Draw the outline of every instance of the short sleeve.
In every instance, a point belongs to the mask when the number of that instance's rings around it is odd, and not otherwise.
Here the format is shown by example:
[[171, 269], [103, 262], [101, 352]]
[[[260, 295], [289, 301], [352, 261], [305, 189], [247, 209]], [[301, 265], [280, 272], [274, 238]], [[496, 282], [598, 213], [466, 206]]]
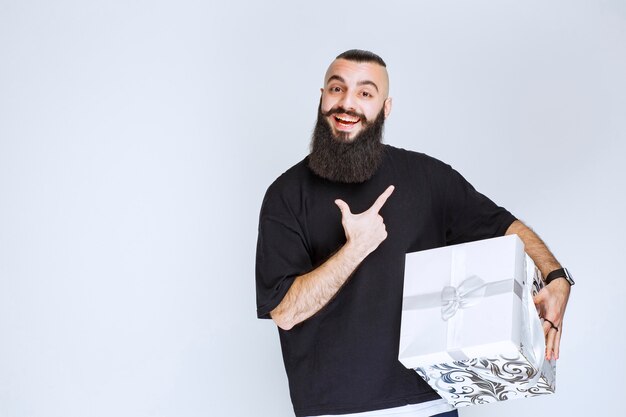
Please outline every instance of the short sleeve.
[[291, 206], [286, 198], [275, 191], [270, 187], [264, 199], [259, 220], [256, 260], [256, 279], [257, 313], [258, 318], [271, 318], [269, 313], [280, 303], [292, 284], [295, 278], [312, 270], [312, 264], [310, 255], [307, 249], [306, 241], [301, 224], [296, 217], [299, 210]]
[[504, 235], [507, 229], [516, 218], [510, 212], [496, 204], [478, 191], [454, 169], [450, 168], [445, 197], [446, 244], [451, 245], [495, 237]]

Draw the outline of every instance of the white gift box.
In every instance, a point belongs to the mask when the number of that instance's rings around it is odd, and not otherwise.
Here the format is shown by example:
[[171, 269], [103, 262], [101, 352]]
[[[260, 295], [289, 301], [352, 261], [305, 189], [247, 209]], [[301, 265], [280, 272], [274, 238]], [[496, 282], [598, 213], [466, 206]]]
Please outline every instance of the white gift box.
[[414, 369], [447, 401], [457, 407], [553, 393], [555, 376], [554, 361], [545, 361], [545, 343], [542, 327], [531, 296], [543, 286], [540, 275], [531, 259], [525, 254], [522, 241], [515, 234], [502, 237], [407, 254], [406, 259], [399, 359], [406, 367]]

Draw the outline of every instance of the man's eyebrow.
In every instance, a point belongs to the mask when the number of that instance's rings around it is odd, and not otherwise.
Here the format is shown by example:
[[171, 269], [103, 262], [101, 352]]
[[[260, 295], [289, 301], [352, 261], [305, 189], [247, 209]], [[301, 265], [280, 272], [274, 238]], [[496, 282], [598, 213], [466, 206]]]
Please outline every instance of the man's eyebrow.
[[333, 75], [328, 78], [327, 83], [328, 83], [333, 80], [336, 80], [340, 82], [345, 83], [345, 81], [341, 76], [337, 75]]
[[[373, 86], [376, 90], [377, 92], [379, 91], [378, 86], [372, 81], [368, 80], [358, 81], [357, 85], [361, 86], [362, 85], [369, 85]], [[327, 83], [327, 84], [334, 80], [338, 81], [342, 83], [346, 83], [345, 82], [344, 78], [338, 75], [333, 75], [328, 78]]]
[[378, 92], [379, 90], [376, 84], [372, 81], [368, 80], [364, 80], [357, 83], [357, 85], [369, 85], [373, 86], [376, 90]]

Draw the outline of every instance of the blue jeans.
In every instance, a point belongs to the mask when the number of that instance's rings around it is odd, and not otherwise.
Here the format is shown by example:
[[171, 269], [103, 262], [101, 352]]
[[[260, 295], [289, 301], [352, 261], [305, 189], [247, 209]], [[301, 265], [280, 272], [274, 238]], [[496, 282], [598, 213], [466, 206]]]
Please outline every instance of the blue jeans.
[[458, 412], [457, 410], [453, 410], [453, 411], [446, 412], [444, 413], [438, 414], [432, 417], [458, 417]]

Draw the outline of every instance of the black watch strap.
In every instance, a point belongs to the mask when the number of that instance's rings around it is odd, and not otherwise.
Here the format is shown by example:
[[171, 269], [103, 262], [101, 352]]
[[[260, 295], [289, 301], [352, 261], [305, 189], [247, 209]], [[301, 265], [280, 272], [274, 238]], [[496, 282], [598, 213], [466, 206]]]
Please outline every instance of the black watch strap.
[[574, 281], [566, 268], [560, 268], [558, 269], [553, 271], [548, 274], [545, 280], [547, 286], [547, 284], [548, 284], [554, 280], [559, 278], [563, 278], [567, 280], [570, 284], [570, 285], [574, 285]]

